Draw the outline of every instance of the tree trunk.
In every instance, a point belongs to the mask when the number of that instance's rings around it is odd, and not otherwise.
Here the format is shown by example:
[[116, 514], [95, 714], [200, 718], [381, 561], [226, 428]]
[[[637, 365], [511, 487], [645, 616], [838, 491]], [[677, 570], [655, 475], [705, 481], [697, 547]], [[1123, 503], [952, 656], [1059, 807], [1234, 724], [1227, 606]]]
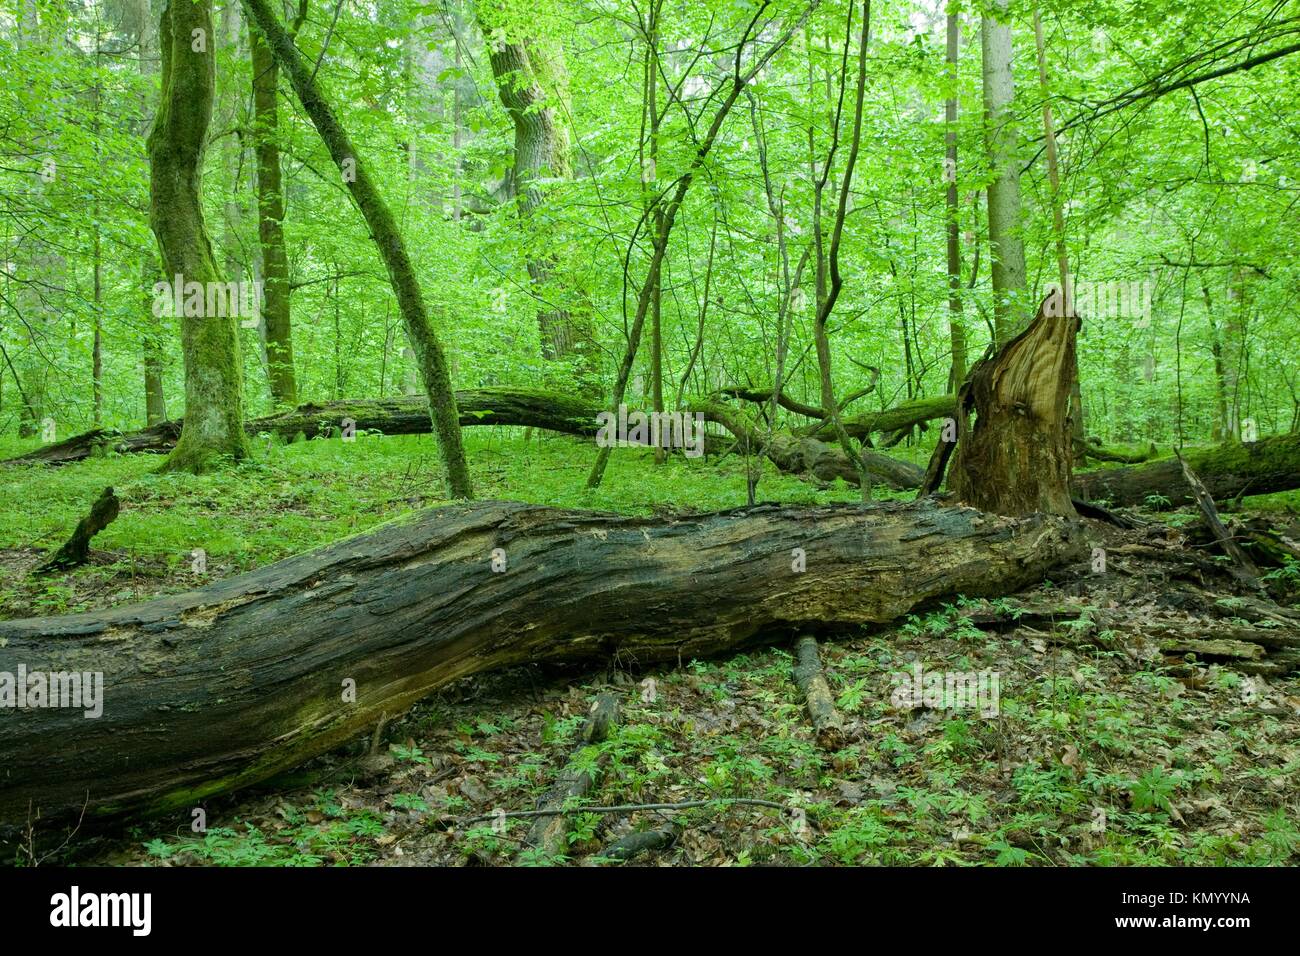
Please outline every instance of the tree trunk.
[[[560, 44], [538, 38], [506, 38], [504, 28], [494, 29], [484, 18], [483, 4], [479, 4], [478, 13], [500, 99], [515, 127], [513, 184], [521, 219], [528, 225], [546, 200], [541, 179], [567, 180], [573, 175], [567, 116], [567, 72]], [[537, 313], [543, 358], [550, 360], [576, 358], [580, 378], [590, 377], [594, 360], [594, 333], [589, 320], [551, 304], [555, 294], [549, 287], [557, 268], [554, 255], [536, 253], [528, 258], [527, 268], [535, 296], [541, 304]]]
[[286, 31], [279, 23], [266, 0], [243, 0], [244, 5], [268, 44], [279, 67], [286, 72], [302, 104], [329, 151], [364, 218], [387, 269], [428, 398], [433, 424], [451, 492], [457, 497], [472, 498], [473, 489], [459, 430], [459, 416], [444, 352], [427, 314], [420, 283], [398, 228], [375, 183]]
[[283, 227], [285, 205], [278, 140], [278, 68], [270, 49], [255, 26], [250, 23], [249, 30], [253, 88], [259, 244], [261, 248], [263, 293], [262, 314], [269, 385], [273, 402], [277, 407], [294, 406], [298, 401], [292, 342], [288, 264]]
[[[947, 487], [961, 500], [983, 510], [1005, 515], [1043, 513], [1073, 518], [1077, 515], [1069, 494], [1072, 445], [1069, 417], [1069, 401], [1074, 378], [1077, 318], [1047, 308], [1049, 297], [1030, 326], [991, 356], [974, 365], [961, 396], [956, 449]], [[965, 425], [972, 410], [977, 416], [973, 428]]]
[[[215, 43], [210, 0], [169, 3], [161, 16], [162, 95], [148, 143], [151, 172], [150, 222], [159, 245], [165, 278], [211, 289], [221, 281], [204, 222], [201, 198], [202, 165], [213, 100]], [[200, 314], [179, 316], [185, 372], [186, 426], [167, 463], [167, 468], [198, 471], [213, 466], [221, 455], [240, 460], [249, 454], [243, 423], [243, 398], [235, 315], [205, 315], [206, 307], [197, 309]]]
[[[1016, 132], [1013, 123], [1014, 87], [1012, 65], [1013, 48], [1011, 25], [986, 14], [981, 21], [983, 56], [983, 94], [985, 114], [985, 138], [989, 162], [995, 177], [987, 189], [987, 199], [991, 256], [991, 275], [994, 294], [995, 336], [997, 346], [1004, 344], [1019, 331], [1026, 313], [1024, 299], [1026, 280], [1025, 256], [1021, 233], [1019, 169], [1015, 157]], [[994, 0], [994, 6], [1001, 16], [1005, 16], [1010, 0]]]
[[[1184, 458], [1215, 500], [1222, 503], [1245, 494], [1267, 494], [1300, 488], [1300, 433], [1270, 437], [1250, 444], [1232, 441], [1211, 448], [1183, 449]], [[1176, 458], [1162, 458], [1145, 464], [1086, 472], [1073, 476], [1076, 494], [1087, 500], [1108, 502], [1113, 506], [1153, 504], [1163, 507], [1177, 507], [1195, 502]]]
[[945, 102], [945, 179], [947, 183], [946, 198], [946, 258], [949, 290], [948, 301], [951, 353], [949, 380], [949, 390], [955, 394], [966, 376], [966, 332], [963, 319], [958, 180], [957, 174], [958, 92], [958, 68], [960, 45], [960, 11], [956, 0], [949, 0], [946, 16], [946, 57], [947, 79], [953, 86]]
[[540, 661], [605, 662], [615, 655], [647, 664], [715, 654], [791, 631], [891, 621], [923, 603], [954, 595], [1000, 595], [1024, 586], [1081, 552], [1067, 522], [1048, 516], [1008, 519], [927, 502], [753, 509], [660, 520], [496, 502], [426, 510], [332, 545], [187, 593], [99, 612], [0, 622], [0, 673], [102, 672], [102, 715], [93, 720], [71, 706], [18, 709], [0, 724], [0, 825], [18, 829], [39, 814], [42, 824], [167, 811], [187, 811], [205, 799], [262, 781], [336, 747], [458, 677], [515, 664]]

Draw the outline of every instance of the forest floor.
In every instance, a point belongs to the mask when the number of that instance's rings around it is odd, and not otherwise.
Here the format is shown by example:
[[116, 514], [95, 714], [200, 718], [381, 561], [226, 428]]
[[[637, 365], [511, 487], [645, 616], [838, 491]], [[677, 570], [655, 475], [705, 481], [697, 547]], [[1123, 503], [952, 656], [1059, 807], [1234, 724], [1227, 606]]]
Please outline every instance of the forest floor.
[[[469, 678], [446, 687], [385, 728], [378, 748], [362, 739], [277, 781], [275, 787], [208, 802], [205, 834], [191, 832], [191, 818], [148, 821], [123, 833], [71, 842], [66, 861], [104, 865], [386, 865], [554, 863], [522, 845], [530, 820], [498, 815], [529, 810], [566, 767], [594, 770], [599, 776], [583, 807], [708, 801], [698, 808], [570, 814], [567, 860], [599, 865], [602, 849], [627, 832], [676, 822], [682, 833], [674, 845], [637, 859], [653, 865], [800, 865], [815, 864], [1171, 865], [1300, 864], [1300, 676], [1259, 676], [1160, 652], [1146, 630], [1159, 620], [1212, 639], [1235, 593], [1228, 577], [1180, 556], [1189, 550], [1180, 531], [1197, 520], [1185, 511], [1151, 516], [1142, 530], [1093, 529], [1111, 556], [1103, 574], [1086, 561], [1025, 592], [992, 602], [957, 599], [891, 625], [826, 636], [821, 649], [827, 680], [848, 725], [845, 745], [829, 753], [814, 742], [787, 648], [761, 645], [729, 658], [647, 669], [619, 660], [601, 672], [529, 667]], [[428, 437], [357, 439], [260, 446], [254, 461], [211, 476], [156, 475], [150, 456], [108, 457], [58, 469], [7, 470], [0, 508], [0, 612], [6, 617], [64, 613], [130, 603], [250, 569], [442, 500], [436, 454]], [[514, 430], [473, 429], [466, 436], [480, 496], [637, 513], [733, 507], [744, 503], [744, 461], [672, 461], [658, 468], [639, 450], [616, 453], [601, 490], [583, 490], [591, 444], [551, 435], [526, 441]], [[925, 672], [993, 672], [998, 680], [999, 713], [895, 705], [898, 676], [920, 665]], [[71, 573], [33, 579], [30, 571], [59, 544], [107, 484], [123, 499], [122, 516], [95, 540], [92, 564]], [[841, 484], [821, 489], [765, 470], [758, 498], [790, 503], [858, 499], [857, 490]], [[574, 752], [577, 729], [600, 692], [619, 696], [624, 716], [605, 742]], [[1293, 522], [1300, 496], [1246, 499], [1243, 507]], [[1294, 567], [1273, 573], [1272, 584], [1296, 606], [1300, 575]]]

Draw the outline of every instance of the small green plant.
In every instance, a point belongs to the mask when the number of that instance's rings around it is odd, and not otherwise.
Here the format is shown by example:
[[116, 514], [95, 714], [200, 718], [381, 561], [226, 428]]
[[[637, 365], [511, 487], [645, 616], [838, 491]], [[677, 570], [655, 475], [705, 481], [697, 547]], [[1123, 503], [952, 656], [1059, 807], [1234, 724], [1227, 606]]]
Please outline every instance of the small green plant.
[[1157, 766], [1130, 783], [1130, 792], [1134, 810], [1145, 811], [1159, 810], [1169, 812], [1171, 808], [1170, 798], [1181, 785], [1180, 779], [1167, 773], [1163, 767]]

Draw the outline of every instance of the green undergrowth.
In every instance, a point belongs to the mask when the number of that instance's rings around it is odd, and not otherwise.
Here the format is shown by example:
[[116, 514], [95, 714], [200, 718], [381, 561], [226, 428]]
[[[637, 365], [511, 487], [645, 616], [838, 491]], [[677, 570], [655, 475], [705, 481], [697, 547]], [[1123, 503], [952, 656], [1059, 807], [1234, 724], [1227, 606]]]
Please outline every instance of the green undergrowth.
[[[987, 634], [964, 624], [961, 601], [886, 629], [822, 645], [827, 679], [851, 730], [847, 744], [829, 752], [813, 741], [786, 649], [773, 648], [662, 670], [605, 673], [549, 684], [534, 695], [518, 687], [488, 685], [469, 699], [452, 688], [423, 703], [392, 728], [386, 772], [259, 801], [231, 799], [208, 808], [215, 828], [202, 835], [138, 831], [121, 859], [200, 865], [274, 864], [615, 865], [601, 852], [622, 834], [672, 823], [682, 828], [679, 842], [642, 862], [720, 865], [964, 865], [1027, 866], [1294, 865], [1300, 862], [1300, 832], [1295, 803], [1300, 763], [1294, 718], [1260, 710], [1234, 671], [1211, 666], [1189, 684], [1100, 647], [1060, 648], [1026, 635]], [[892, 697], [897, 675], [919, 663], [927, 670], [996, 671], [1000, 680], [1000, 713], [900, 708]], [[492, 816], [532, 809], [561, 772], [590, 771], [598, 781], [567, 818], [562, 853], [550, 857], [524, 844], [531, 820]], [[606, 741], [576, 749], [577, 732], [590, 700], [603, 691], [621, 698], [623, 718]], [[708, 801], [689, 810], [582, 812], [582, 808]]]
[[[436, 445], [431, 437], [359, 435], [349, 443], [337, 438], [283, 444], [258, 439], [253, 459], [207, 475], [159, 474], [160, 456], [111, 455], [57, 468], [39, 465], [5, 468], [0, 474], [6, 493], [0, 499], [0, 571], [0, 605], [6, 613], [58, 613], [132, 601], [150, 593], [188, 589], [209, 580], [238, 573], [338, 539], [423, 507], [449, 504]], [[500, 499], [637, 514], [669, 510], [716, 510], [746, 504], [745, 460], [737, 455], [714, 461], [677, 455], [656, 468], [651, 451], [615, 448], [602, 487], [589, 491], [584, 484], [596, 450], [590, 441], [535, 433], [526, 441], [520, 428], [466, 429], [465, 440], [479, 500]], [[94, 540], [95, 562], [75, 572], [33, 582], [27, 577], [38, 556], [57, 549], [105, 486], [112, 486], [122, 502], [121, 516]], [[839, 481], [823, 490], [765, 465], [757, 499], [795, 503], [861, 500], [856, 488]], [[32, 446], [10, 440], [0, 453], [17, 454]], [[204, 571], [195, 571], [197, 551], [202, 551]]]

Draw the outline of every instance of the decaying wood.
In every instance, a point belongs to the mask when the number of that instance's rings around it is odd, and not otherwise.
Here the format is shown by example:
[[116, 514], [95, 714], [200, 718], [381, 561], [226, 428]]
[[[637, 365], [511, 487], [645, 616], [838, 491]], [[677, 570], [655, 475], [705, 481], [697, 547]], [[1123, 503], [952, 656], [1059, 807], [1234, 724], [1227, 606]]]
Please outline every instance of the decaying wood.
[[1175, 454], [1180, 464], [1184, 478], [1193, 495], [1204, 522], [1224, 552], [1234, 562], [1233, 573], [1243, 584], [1255, 589], [1261, 589], [1258, 570], [1223, 525], [1213, 500], [1204, 486], [1191, 469], [1181, 454], [1175, 449]]
[[670, 823], [658, 828], [630, 833], [611, 844], [596, 855], [603, 859], [621, 862], [629, 861], [642, 853], [671, 847], [680, 836], [680, 828]]
[[1054, 567], [1085, 553], [1073, 524], [1051, 516], [999, 517], [927, 501], [807, 507], [762, 507], [660, 520], [492, 501], [421, 511], [335, 544], [185, 593], [90, 613], [0, 622], [0, 672], [96, 671], [103, 674], [103, 715], [96, 720], [71, 707], [10, 710], [0, 722], [0, 825], [23, 826], [31, 815], [101, 818], [193, 807], [205, 798], [258, 783], [371, 730], [381, 714], [398, 715], [422, 697], [456, 678], [525, 661], [607, 662], [613, 657], [640, 665], [716, 654], [809, 627], [830, 628], [893, 620], [926, 602], [955, 594], [998, 596], [1040, 579]]
[[1050, 296], [1024, 331], [972, 368], [961, 391], [961, 420], [973, 411], [976, 419], [970, 428], [960, 428], [948, 478], [948, 488], [961, 500], [988, 512], [1015, 515], [1037, 512], [1073, 517], [1077, 515], [1070, 497], [1071, 431], [1069, 412], [1075, 365], [1075, 342], [1080, 320], [1049, 307]]
[[[245, 430], [251, 436], [269, 434], [288, 441], [300, 436], [311, 438], [340, 433], [344, 422], [349, 420], [358, 431], [376, 431], [388, 435], [426, 434], [432, 431], [427, 399], [419, 395], [398, 398], [347, 400], [315, 404], [310, 402], [288, 411], [246, 421]], [[560, 393], [532, 389], [488, 388], [456, 391], [460, 425], [510, 425], [529, 426], [573, 434], [594, 435], [598, 427], [596, 416], [599, 409], [587, 401]], [[102, 429], [92, 430], [11, 459], [5, 463], [61, 465], [86, 459], [102, 449], [120, 453], [166, 453], [176, 444], [184, 419], [178, 419], [133, 432], [119, 433]]]
[[117, 518], [120, 511], [120, 503], [112, 487], [107, 487], [92, 506], [87, 516], [81, 519], [67, 542], [52, 556], [35, 570], [38, 574], [69, 569], [83, 564], [89, 559], [90, 540]]
[[823, 671], [816, 639], [810, 635], [802, 635], [796, 642], [795, 649], [797, 658], [794, 668], [794, 676], [799, 689], [803, 693], [818, 745], [827, 750], [836, 750], [843, 746], [845, 738], [843, 718], [838, 711]]
[[[1244, 495], [1268, 494], [1300, 488], [1300, 432], [1266, 438], [1250, 443], [1232, 441], [1219, 446], [1197, 449], [1184, 448], [1182, 454], [1214, 500], [1226, 502]], [[1167, 457], [1138, 465], [1089, 471], [1073, 475], [1074, 492], [1086, 500], [1109, 502], [1113, 506], [1151, 505], [1161, 507], [1175, 507], [1195, 503], [1194, 496], [1186, 482], [1177, 458]]]
[[[825, 443], [815, 438], [783, 431], [773, 434], [770, 439], [736, 410], [717, 402], [698, 402], [692, 408], [704, 414], [706, 419], [720, 424], [755, 452], [762, 449], [768, 459], [781, 471], [798, 476], [811, 477], [823, 482], [830, 482], [838, 478], [855, 485], [859, 482], [858, 471], [841, 447]], [[868, 448], [860, 448], [858, 452], [873, 483], [893, 489], [918, 488], [924, 472], [917, 465], [895, 459]]]
[[1236, 641], [1225, 639], [1198, 639], [1184, 636], [1160, 641], [1160, 649], [1165, 652], [1179, 654], [1194, 654], [1199, 657], [1215, 659], [1222, 658], [1252, 660], [1261, 660], [1265, 653], [1264, 648], [1257, 644]]
[[1088, 439], [1079, 450], [1085, 457], [1100, 461], [1125, 464], [1136, 464], [1148, 461], [1158, 456], [1158, 450], [1154, 444], [1149, 444], [1144, 447], [1104, 446], [1100, 439], [1094, 436]]
[[[980, 628], [1001, 631], [1023, 630], [1052, 643], [1079, 646], [1099, 644], [1134, 656], [1134, 647], [1148, 640], [1165, 653], [1193, 653], [1211, 660], [1223, 660], [1235, 666], [1238, 661], [1267, 662], [1271, 672], [1285, 673], [1295, 668], [1300, 652], [1300, 613], [1256, 599], [1236, 597], [1215, 602], [1212, 596], [1169, 592], [1177, 611], [1160, 613], [1147, 609], [1085, 607], [1077, 604], [1005, 603], [969, 606], [959, 609], [964, 620]], [[1241, 621], [1258, 620], [1260, 627]]]
[[[619, 721], [621, 709], [618, 699], [613, 694], [601, 694], [593, 702], [587, 717], [580, 731], [575, 757], [585, 748], [604, 741], [612, 728]], [[539, 802], [538, 810], [558, 810], [570, 802], [584, 796], [596, 782], [593, 774], [585, 770], [566, 769]], [[561, 813], [538, 817], [531, 828], [526, 840], [527, 845], [542, 850], [547, 857], [555, 857], [566, 852], [567, 820]]]

